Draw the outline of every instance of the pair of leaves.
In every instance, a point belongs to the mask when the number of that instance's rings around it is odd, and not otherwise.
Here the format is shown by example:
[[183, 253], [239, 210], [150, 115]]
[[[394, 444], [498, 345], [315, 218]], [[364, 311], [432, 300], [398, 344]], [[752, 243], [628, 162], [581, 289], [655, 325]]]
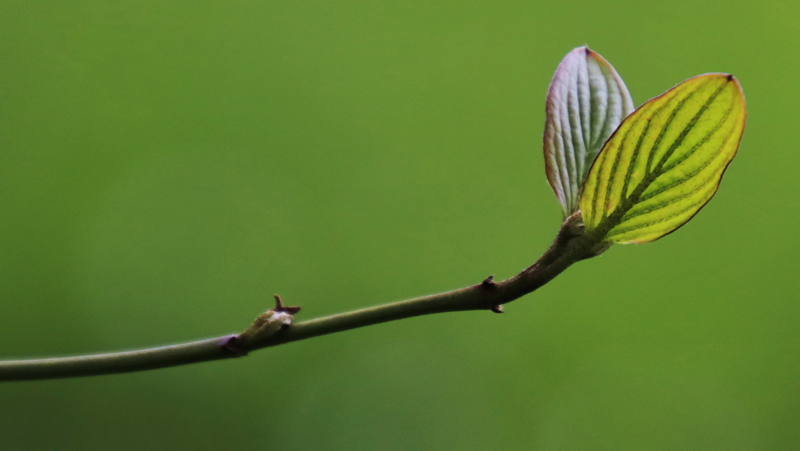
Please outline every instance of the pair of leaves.
[[627, 88], [611, 65], [599, 55], [584, 46], [570, 52], [560, 65], [552, 81], [548, 95], [544, 147], [547, 176], [562, 206], [565, 218], [581, 208], [586, 233], [592, 233], [598, 240], [615, 243], [640, 243], [653, 241], [677, 229], [693, 217], [715, 194], [725, 170], [736, 153], [744, 129], [745, 105], [741, 85], [729, 74], [706, 74], [692, 78], [647, 102], [634, 112]]

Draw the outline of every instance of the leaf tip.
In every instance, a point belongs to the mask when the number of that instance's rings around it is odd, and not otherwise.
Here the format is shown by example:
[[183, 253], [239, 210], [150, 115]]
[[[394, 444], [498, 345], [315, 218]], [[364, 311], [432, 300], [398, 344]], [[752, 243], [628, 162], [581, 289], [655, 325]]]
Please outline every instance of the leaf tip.
[[741, 97], [743, 98], [744, 97], [743, 90], [740, 83], [736, 77], [731, 74], [725, 74], [727, 75], [727, 79], [728, 81], [733, 83], [735, 87], [739, 92]]
[[731, 83], [741, 91], [741, 87], [736, 77], [733, 75], [729, 73], [720, 73], [715, 75], [719, 76], [717, 77], [723, 78], [726, 80], [724, 81]]
[[709, 73], [707, 74], [701, 75], [695, 78], [705, 77], [706, 78], [710, 78], [723, 79], [727, 82], [732, 82], [737, 88], [741, 90], [741, 86], [737, 78], [733, 75], [729, 73]]
[[732, 88], [736, 91], [736, 95], [741, 103], [743, 109], [744, 108], [745, 102], [745, 98], [742, 86], [738, 80], [735, 76], [729, 73], [718, 73], [714, 74], [707, 74], [707, 75], [725, 79], [725, 81], [732, 84]]

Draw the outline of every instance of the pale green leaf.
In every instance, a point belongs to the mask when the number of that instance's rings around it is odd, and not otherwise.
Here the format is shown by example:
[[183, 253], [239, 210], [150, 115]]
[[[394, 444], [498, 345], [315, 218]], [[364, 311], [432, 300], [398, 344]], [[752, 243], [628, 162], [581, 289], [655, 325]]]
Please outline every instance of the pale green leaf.
[[605, 145], [591, 167], [583, 189], [581, 207], [586, 233], [592, 233], [601, 240], [616, 243], [651, 242], [675, 230], [692, 218], [715, 194], [724, 172], [736, 153], [745, 125], [745, 102], [741, 87], [735, 78], [727, 74], [706, 74], [688, 80], [646, 103], [625, 119]]
[[591, 164], [605, 142], [625, 117], [634, 110], [630, 95], [623, 81], [614, 69], [603, 57], [584, 46], [572, 50], [560, 63], [550, 84], [546, 104], [546, 120], [543, 144], [547, 178], [562, 206], [565, 218], [579, 208], [580, 191]]

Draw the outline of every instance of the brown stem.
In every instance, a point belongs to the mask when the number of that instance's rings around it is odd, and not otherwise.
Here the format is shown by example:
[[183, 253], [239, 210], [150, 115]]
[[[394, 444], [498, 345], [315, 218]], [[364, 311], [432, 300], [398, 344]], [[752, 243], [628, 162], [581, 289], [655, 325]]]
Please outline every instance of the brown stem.
[[436, 313], [475, 310], [502, 311], [501, 306], [535, 290], [547, 283], [575, 262], [598, 254], [608, 247], [592, 236], [583, 235], [580, 212], [565, 220], [555, 241], [537, 262], [510, 279], [495, 283], [492, 276], [479, 284], [456, 290], [300, 322], [284, 328], [277, 333], [255, 340], [248, 340], [244, 348], [237, 341], [237, 334], [188, 343], [133, 351], [60, 358], [7, 361], [0, 361], [0, 381], [50, 379], [140, 371], [242, 356], [254, 350], [328, 334], [395, 320]]

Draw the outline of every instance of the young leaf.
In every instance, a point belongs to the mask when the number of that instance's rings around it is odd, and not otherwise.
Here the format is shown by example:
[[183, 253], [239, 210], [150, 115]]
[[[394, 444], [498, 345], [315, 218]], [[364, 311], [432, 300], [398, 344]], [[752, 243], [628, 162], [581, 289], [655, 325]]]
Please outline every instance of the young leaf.
[[546, 103], [546, 119], [544, 137], [544, 153], [547, 178], [561, 205], [565, 218], [579, 209], [580, 190], [590, 166], [605, 142], [622, 120], [634, 110], [631, 97], [623, 81], [614, 69], [603, 57], [584, 46], [571, 50], [559, 65], [549, 87]]
[[586, 233], [592, 233], [604, 241], [616, 243], [640, 243], [653, 241], [677, 229], [693, 217], [715, 194], [725, 170], [735, 155], [745, 126], [745, 103], [741, 86], [733, 76], [726, 74], [705, 74], [688, 80], [646, 103], [625, 119], [605, 145], [592, 166], [583, 189], [581, 207]]

